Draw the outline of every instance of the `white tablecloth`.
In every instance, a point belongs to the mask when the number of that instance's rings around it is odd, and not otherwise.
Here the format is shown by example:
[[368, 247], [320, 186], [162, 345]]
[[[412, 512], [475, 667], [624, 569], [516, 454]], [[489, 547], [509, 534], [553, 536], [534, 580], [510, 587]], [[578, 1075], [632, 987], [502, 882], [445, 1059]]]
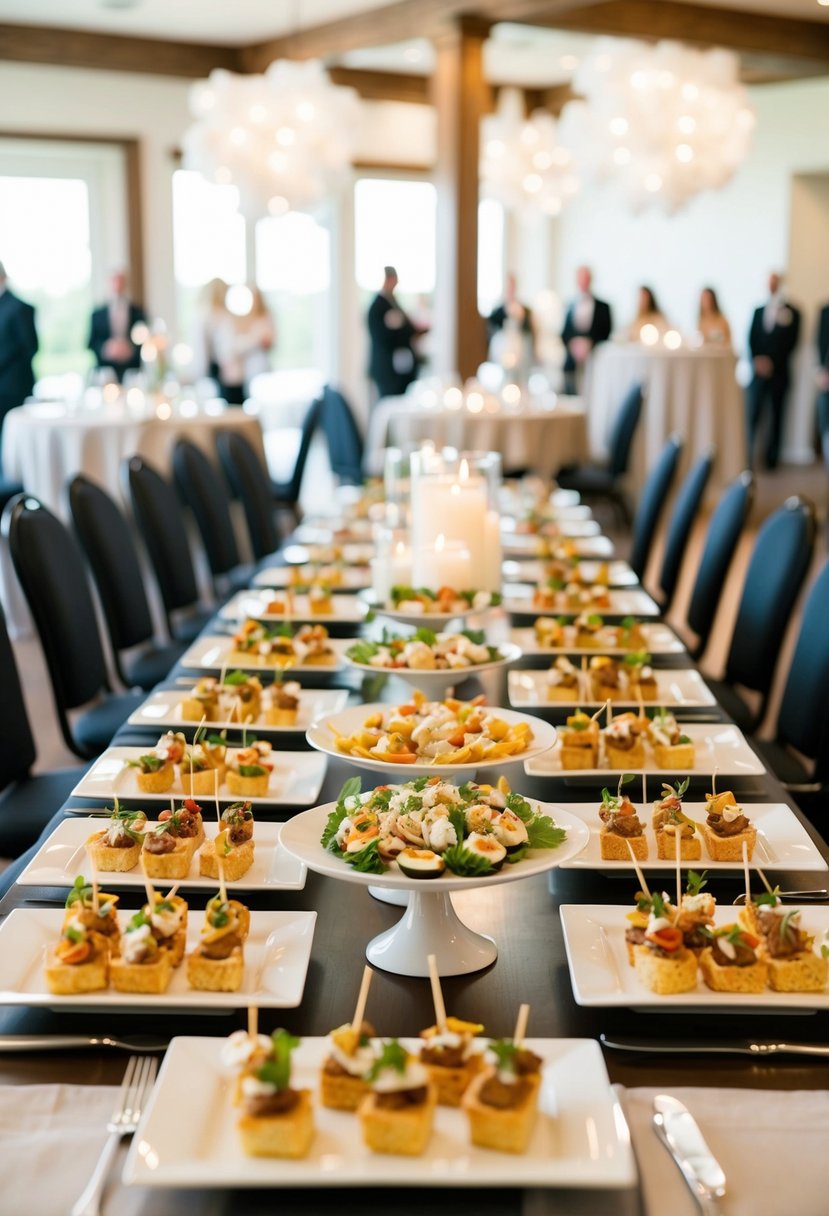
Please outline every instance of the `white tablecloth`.
[[381, 400], [371, 413], [366, 448], [367, 469], [370, 473], [381, 474], [385, 446], [398, 446], [408, 451], [429, 438], [438, 446], [449, 445], [459, 449], [501, 452], [505, 469], [532, 469], [543, 476], [553, 476], [560, 468], [584, 459], [587, 452], [587, 437], [585, 413], [578, 398], [562, 399], [552, 408], [525, 407], [519, 410], [482, 411], [475, 413], [467, 409], [425, 408], [406, 396]]
[[747, 466], [744, 405], [735, 376], [736, 359], [732, 352], [706, 348], [669, 351], [663, 348], [651, 349], [638, 344], [607, 343], [598, 347], [589, 366], [585, 386], [590, 452], [595, 457], [606, 456], [608, 440], [616, 413], [631, 385], [640, 380], [645, 385], [646, 395], [642, 419], [633, 447], [629, 484], [639, 486], [671, 433], [677, 430], [685, 440], [680, 470], [681, 477], [700, 454], [713, 444], [717, 450], [717, 459], [709, 489], [715, 494]]

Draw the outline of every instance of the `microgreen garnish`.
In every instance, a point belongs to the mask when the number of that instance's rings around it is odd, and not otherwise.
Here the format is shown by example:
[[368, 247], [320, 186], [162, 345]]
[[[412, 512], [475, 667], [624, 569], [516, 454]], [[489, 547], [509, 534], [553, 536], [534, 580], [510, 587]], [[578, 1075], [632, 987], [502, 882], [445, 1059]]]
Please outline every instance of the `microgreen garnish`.
[[273, 1085], [280, 1091], [288, 1088], [290, 1083], [291, 1069], [291, 1055], [293, 1051], [300, 1043], [300, 1039], [282, 1028], [273, 1033], [271, 1041], [271, 1053], [269, 1057], [256, 1071], [256, 1075], [259, 1080]]
[[372, 1083], [384, 1069], [391, 1069], [401, 1074], [405, 1073], [409, 1056], [397, 1039], [392, 1039], [384, 1043], [380, 1054], [370, 1067], [366, 1079]]

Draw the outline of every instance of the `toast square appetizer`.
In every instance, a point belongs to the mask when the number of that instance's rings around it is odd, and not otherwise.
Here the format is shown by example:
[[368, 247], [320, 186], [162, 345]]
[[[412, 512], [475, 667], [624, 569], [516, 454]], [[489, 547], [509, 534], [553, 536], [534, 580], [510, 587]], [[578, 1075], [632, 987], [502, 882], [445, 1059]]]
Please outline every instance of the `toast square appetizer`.
[[577, 702], [580, 698], [580, 672], [566, 656], [558, 656], [546, 675], [545, 684], [547, 700], [552, 701]]
[[180, 779], [183, 792], [189, 796], [211, 796], [221, 782], [220, 771], [218, 767], [211, 764], [200, 743], [186, 749], [180, 765]]
[[144, 833], [142, 859], [146, 875], [150, 878], [181, 880], [188, 876], [194, 854], [204, 840], [204, 829], [199, 805], [187, 798], [180, 808], [161, 812], [157, 827]]
[[602, 732], [607, 767], [611, 769], [639, 769], [645, 766], [645, 752], [643, 740], [643, 734], [647, 726], [647, 720], [634, 713], [624, 713], [610, 720]]
[[452, 1017], [447, 1017], [443, 1026], [434, 1025], [420, 1032], [424, 1042], [420, 1052], [420, 1062], [425, 1065], [431, 1082], [435, 1085], [438, 1105], [458, 1107], [468, 1086], [481, 1067], [483, 1061], [480, 1051], [475, 1050], [473, 1038], [484, 1030], [482, 1025], [468, 1022]]
[[254, 722], [258, 719], [262, 710], [263, 687], [258, 677], [236, 670], [226, 674], [221, 690], [223, 716], [226, 720], [239, 722], [243, 724]]
[[50, 992], [55, 995], [76, 995], [106, 989], [109, 981], [110, 953], [107, 939], [94, 931], [86, 929], [79, 919], [72, 917], [64, 924], [61, 936], [55, 946], [47, 952], [45, 967], [45, 978]]
[[243, 1070], [240, 1083], [242, 1109], [237, 1125], [243, 1151], [250, 1156], [298, 1159], [307, 1154], [314, 1136], [314, 1123], [310, 1089], [294, 1089], [291, 1085], [291, 1055], [301, 1040], [281, 1029], [274, 1032], [267, 1052], [255, 1052]]
[[236, 752], [234, 760], [227, 766], [226, 779], [227, 790], [234, 796], [240, 798], [267, 797], [270, 779], [274, 767], [270, 757], [272, 746], [269, 741], [252, 741], [249, 746], [244, 746]]
[[110, 976], [116, 991], [137, 993], [158, 994], [165, 992], [170, 980], [173, 967], [171, 953], [160, 946], [154, 935], [150, 918], [141, 910], [130, 919], [123, 936], [121, 957], [112, 960], [110, 966]]
[[460, 1102], [469, 1120], [470, 1138], [473, 1144], [484, 1148], [517, 1154], [525, 1153], [537, 1116], [538, 1096], [541, 1080], [541, 1059], [526, 1048], [509, 1039], [492, 1040], [486, 1055], [487, 1065], [472, 1081]]
[[283, 683], [279, 680], [275, 680], [265, 694], [263, 701], [263, 711], [266, 724], [270, 726], [290, 727], [296, 725], [299, 711], [301, 695], [301, 685], [295, 681], [290, 681]]
[[673, 786], [664, 783], [662, 790], [662, 798], [654, 802], [652, 825], [657, 839], [657, 858], [664, 860], [676, 860], [677, 852], [680, 860], [687, 861], [700, 860], [702, 852], [700, 840], [697, 835], [698, 825], [684, 813], [681, 800], [688, 788], [689, 778]]
[[145, 812], [138, 810], [128, 810], [121, 808], [116, 797], [112, 810], [110, 822], [108, 827], [89, 836], [86, 842], [86, 848], [92, 862], [99, 872], [126, 872], [133, 869], [138, 862], [143, 842], [143, 833], [147, 818]]
[[647, 922], [642, 932], [641, 942], [632, 945], [633, 963], [637, 978], [650, 991], [660, 995], [671, 995], [692, 990], [697, 984], [697, 959], [694, 953], [685, 946], [682, 932], [675, 924], [676, 912], [663, 897], [654, 892], [651, 898]]
[[602, 802], [598, 812], [603, 825], [600, 831], [600, 847], [602, 859], [628, 861], [631, 855], [628, 842], [637, 860], [647, 860], [649, 851], [647, 839], [644, 834], [644, 829], [635, 808], [628, 798], [621, 793], [624, 776], [622, 777], [616, 797], [605, 787], [602, 792]]
[[703, 830], [706, 845], [711, 860], [741, 863], [743, 855], [743, 843], [745, 842], [748, 860], [751, 860], [756, 841], [756, 829], [750, 822], [730, 790], [717, 795], [706, 795], [707, 815], [706, 825]]
[[224, 879], [228, 882], [238, 881], [253, 866], [255, 845], [253, 838], [254, 819], [249, 802], [238, 802], [222, 809], [220, 830], [214, 840], [206, 840], [201, 849], [199, 859], [199, 872], [203, 876], [219, 880], [219, 858], [221, 858]]
[[370, 1091], [365, 1078], [376, 1058], [371, 1041], [375, 1033], [372, 1025], [364, 1020], [357, 1031], [350, 1022], [330, 1032], [329, 1051], [323, 1063], [320, 1076], [320, 1099], [323, 1106], [333, 1109], [353, 1112], [357, 1110], [362, 1100]]
[[149, 903], [143, 906], [142, 913], [149, 924], [154, 938], [159, 948], [169, 954], [172, 968], [178, 967], [183, 960], [186, 944], [186, 936], [188, 913], [188, 905], [183, 898], [172, 893], [166, 896], [153, 891], [153, 905], [151, 910]]
[[767, 974], [767, 963], [758, 953], [759, 939], [741, 928], [737, 923], [710, 931], [710, 945], [701, 952], [699, 961], [703, 978], [707, 986], [715, 991], [745, 994], [763, 992], [766, 984]]
[[623, 662], [623, 668], [626, 679], [627, 693], [631, 699], [646, 701], [655, 701], [658, 696], [658, 685], [655, 674], [651, 665], [651, 657], [646, 651], [632, 651], [625, 656]]
[[561, 748], [560, 752], [562, 768], [567, 770], [594, 769], [598, 766], [599, 744], [599, 723], [580, 710], [567, 717], [565, 728], [560, 731]]
[[690, 869], [687, 874], [687, 885], [675, 917], [675, 925], [682, 932], [684, 945], [699, 958], [702, 951], [710, 944], [709, 929], [713, 925], [716, 901], [713, 895], [703, 890], [707, 883], [707, 872], [698, 873]]
[[87, 884], [82, 876], [77, 876], [68, 894], [65, 903], [64, 924], [79, 923], [87, 930], [94, 932], [105, 939], [112, 956], [119, 954], [121, 933], [117, 913], [118, 895], [99, 891], [91, 884]]
[[192, 988], [207, 991], [239, 991], [244, 977], [243, 945], [250, 929], [250, 912], [240, 901], [224, 899], [220, 893], [208, 902], [205, 913], [205, 923], [201, 931], [199, 944], [187, 958], [187, 977]]
[[219, 720], [220, 716], [219, 707], [219, 682], [216, 677], [208, 676], [199, 679], [191, 691], [183, 697], [180, 706], [181, 717], [187, 721], [199, 722], [203, 721], [212, 722]]
[[609, 700], [617, 700], [624, 696], [625, 692], [621, 677], [620, 666], [616, 660], [609, 656], [596, 656], [590, 659], [589, 672], [590, 690], [594, 700], [605, 702]]
[[367, 1076], [369, 1091], [361, 1100], [357, 1111], [365, 1144], [374, 1152], [410, 1156], [422, 1156], [430, 1139], [437, 1096], [427, 1069], [404, 1049], [396, 1039], [385, 1041]]
[[820, 954], [814, 952], [814, 938], [800, 927], [800, 911], [796, 909], [785, 909], [776, 891], [759, 894], [739, 912], [738, 920], [747, 931], [759, 937], [761, 954], [768, 964], [768, 986], [778, 992], [823, 992], [829, 977], [829, 961], [826, 949]]
[[136, 778], [139, 789], [145, 793], [166, 793], [172, 789], [175, 778], [175, 765], [181, 761], [186, 751], [185, 735], [170, 731], [162, 735], [153, 751], [139, 756], [136, 760], [128, 760], [126, 765], [137, 769]]
[[649, 740], [653, 749], [656, 763], [660, 768], [678, 771], [693, 769], [695, 764], [695, 747], [691, 739], [683, 733], [674, 715], [662, 708], [656, 713], [647, 730]]

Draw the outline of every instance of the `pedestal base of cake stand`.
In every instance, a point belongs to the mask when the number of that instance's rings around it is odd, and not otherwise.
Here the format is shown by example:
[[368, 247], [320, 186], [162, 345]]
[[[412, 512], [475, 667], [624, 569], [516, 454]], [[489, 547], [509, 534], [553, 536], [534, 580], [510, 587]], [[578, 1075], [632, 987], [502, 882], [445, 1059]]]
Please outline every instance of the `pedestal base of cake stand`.
[[413, 889], [409, 894], [407, 910], [396, 926], [370, 941], [366, 950], [366, 957], [373, 966], [395, 974], [416, 977], [428, 977], [428, 955], [435, 954], [439, 976], [449, 976], [472, 973], [485, 968], [494, 962], [499, 952], [493, 938], [474, 932], [459, 919], [448, 893], [434, 893]]

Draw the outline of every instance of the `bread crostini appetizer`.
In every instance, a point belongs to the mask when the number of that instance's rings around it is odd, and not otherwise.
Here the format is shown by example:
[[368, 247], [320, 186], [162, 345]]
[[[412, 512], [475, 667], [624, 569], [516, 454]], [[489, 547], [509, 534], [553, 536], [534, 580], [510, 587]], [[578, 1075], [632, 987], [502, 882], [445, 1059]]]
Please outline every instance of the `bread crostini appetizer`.
[[117, 914], [118, 896], [98, 890], [96, 881], [88, 884], [82, 876], [77, 876], [68, 894], [65, 903], [64, 923], [76, 922], [81, 924], [85, 929], [95, 932], [106, 940], [111, 955], [118, 955], [120, 948], [120, 928]]
[[560, 744], [560, 753], [562, 768], [566, 770], [594, 769], [598, 766], [600, 729], [596, 719], [579, 710], [567, 717], [565, 728], [559, 732]]
[[175, 765], [181, 762], [186, 750], [186, 738], [181, 732], [167, 731], [159, 740], [153, 752], [140, 755], [137, 759], [127, 761], [127, 766], [137, 768], [136, 778], [139, 789], [144, 793], [165, 793], [172, 789], [175, 779]]
[[825, 989], [829, 972], [829, 961], [825, 954], [817, 954], [814, 949], [814, 937], [800, 927], [800, 909], [785, 908], [776, 890], [757, 895], [741, 909], [737, 920], [750, 933], [759, 938], [761, 954], [767, 962], [769, 988], [782, 992], [821, 992]]
[[623, 773], [615, 797], [606, 787], [602, 791], [602, 802], [599, 809], [599, 816], [602, 821], [600, 835], [601, 859], [628, 861], [632, 854], [640, 862], [648, 858], [649, 848], [643, 825], [639, 818], [635, 807], [622, 792], [623, 785], [628, 778]]
[[220, 820], [220, 829], [215, 838], [204, 842], [199, 855], [199, 871], [201, 875], [218, 880], [220, 876], [219, 867], [220, 859], [225, 881], [232, 882], [238, 881], [253, 866], [255, 846], [253, 838], [254, 822], [250, 803], [245, 801], [231, 804], [222, 810]]
[[158, 826], [144, 834], [142, 857], [145, 873], [150, 878], [181, 880], [187, 877], [195, 853], [204, 840], [204, 829], [199, 805], [187, 799], [179, 809], [166, 810], [159, 815]]
[[565, 656], [558, 656], [546, 675], [545, 684], [547, 700], [552, 701], [577, 702], [580, 697], [580, 673], [573, 663]]
[[171, 977], [173, 966], [171, 952], [160, 945], [154, 934], [151, 919], [143, 909], [130, 918], [123, 935], [121, 958], [112, 959], [110, 966], [110, 977], [115, 990], [123, 992], [158, 994], [165, 992]]
[[643, 768], [645, 764], [645, 752], [643, 736], [648, 724], [648, 720], [639, 715], [629, 712], [611, 718], [608, 708], [608, 722], [602, 733], [606, 761], [608, 769], [621, 769], [626, 770]]
[[236, 752], [233, 761], [228, 764], [225, 779], [228, 792], [238, 798], [267, 797], [270, 779], [274, 767], [270, 757], [272, 745], [269, 741], [246, 738], [243, 743], [243, 747]]
[[[670, 995], [690, 991], [697, 986], [697, 957], [685, 944], [682, 931], [676, 925], [676, 911], [664, 897], [655, 892], [651, 895], [646, 925], [641, 931], [641, 939], [631, 943], [634, 968], [638, 979], [648, 990], [660, 995]], [[643, 896], [638, 903], [638, 912], [643, 912], [642, 902], [648, 898]]]
[[54, 947], [47, 952], [45, 967], [45, 980], [52, 995], [71, 996], [106, 989], [109, 983], [110, 951], [107, 938], [93, 930], [87, 929], [78, 917], [72, 916], [65, 922], [60, 938]]
[[406, 1051], [396, 1038], [384, 1042], [366, 1077], [370, 1091], [361, 1099], [357, 1112], [366, 1146], [376, 1153], [416, 1156], [422, 1155], [430, 1139], [437, 1097], [435, 1088], [424, 1065]]
[[662, 797], [654, 802], [652, 824], [657, 843], [657, 858], [664, 860], [675, 860], [678, 852], [680, 860], [687, 861], [699, 860], [702, 854], [700, 841], [697, 834], [698, 825], [686, 815], [682, 807], [682, 799], [689, 786], [689, 777], [673, 786], [665, 783], [662, 788]]
[[141, 853], [147, 817], [143, 811], [123, 809], [115, 797], [108, 827], [89, 836], [86, 842], [86, 849], [95, 868], [102, 872], [127, 872], [135, 867]]
[[492, 1040], [485, 1056], [485, 1066], [472, 1081], [463, 1096], [461, 1104], [469, 1120], [470, 1138], [474, 1145], [498, 1151], [520, 1154], [526, 1151], [537, 1116], [542, 1060], [523, 1045], [528, 1007], [523, 1005], [519, 1014], [519, 1024], [512, 1039]]
[[766, 984], [768, 970], [766, 961], [758, 952], [759, 938], [748, 933], [737, 924], [731, 924], [709, 930], [709, 945], [700, 953], [699, 964], [705, 984], [714, 991], [734, 993], [762, 993]]
[[648, 738], [653, 749], [656, 764], [659, 768], [677, 771], [686, 771], [694, 768], [696, 756], [694, 743], [682, 730], [673, 714], [661, 707], [656, 713], [647, 728]]
[[250, 913], [244, 905], [219, 893], [208, 902], [205, 912], [205, 923], [201, 930], [199, 943], [187, 958], [187, 975], [191, 988], [207, 991], [239, 991], [244, 975], [244, 962], [243, 949], [250, 927]]
[[281, 1029], [273, 1033], [267, 1052], [256, 1051], [245, 1066], [240, 1079], [241, 1111], [237, 1126], [243, 1150], [249, 1156], [299, 1159], [307, 1154], [314, 1136], [313, 1110], [310, 1090], [291, 1087], [291, 1055], [301, 1040]]
[[722, 793], [706, 795], [707, 819], [703, 831], [707, 850], [712, 860], [738, 863], [742, 861], [744, 842], [747, 850], [747, 858], [751, 860], [757, 836], [756, 828], [752, 825], [730, 790]]

